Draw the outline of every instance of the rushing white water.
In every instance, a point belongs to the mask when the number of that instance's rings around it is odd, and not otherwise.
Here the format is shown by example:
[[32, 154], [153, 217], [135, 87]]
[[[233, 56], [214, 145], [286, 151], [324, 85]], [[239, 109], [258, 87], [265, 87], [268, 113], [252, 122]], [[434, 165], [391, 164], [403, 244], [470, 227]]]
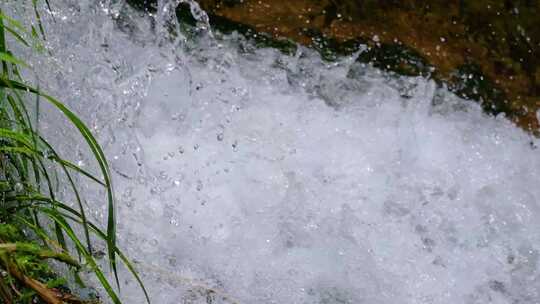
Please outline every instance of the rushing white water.
[[[330, 65], [305, 48], [292, 58], [270, 49], [255, 49], [238, 36], [213, 37], [202, 27], [188, 39], [181, 35], [169, 35], [175, 24], [168, 2], [161, 2], [157, 18], [139, 15], [122, 4], [63, 0], [53, 2], [55, 21], [44, 15], [51, 55], [29, 59], [42, 77], [41, 85], [63, 100], [94, 128], [111, 162], [118, 201], [119, 242], [139, 268], [155, 303], [319, 303], [540, 303], [540, 180], [538, 142], [504, 119], [485, 116], [477, 104], [457, 98], [427, 79], [390, 77], [347, 58]], [[43, 131], [67, 153], [93, 169], [86, 150], [71, 130], [60, 130], [62, 123], [43, 119]], [[143, 303], [143, 297], [129, 274], [121, 273], [125, 303]], [[89, 184], [86, 194], [98, 220], [103, 216], [100, 197]]]

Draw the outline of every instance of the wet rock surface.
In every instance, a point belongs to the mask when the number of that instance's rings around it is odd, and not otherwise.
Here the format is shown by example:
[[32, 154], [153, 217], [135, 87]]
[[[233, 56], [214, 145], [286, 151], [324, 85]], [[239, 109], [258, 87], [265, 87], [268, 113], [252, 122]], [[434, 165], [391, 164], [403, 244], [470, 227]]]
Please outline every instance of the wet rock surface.
[[[540, 58], [538, 54], [540, 47], [540, 0], [494, 1], [443, 1], [430, 3], [420, 0], [386, 1], [318, 0], [198, 0], [200, 6], [208, 12], [212, 26], [221, 31], [228, 32], [235, 30], [254, 39], [256, 43], [277, 48], [289, 53], [294, 52], [295, 47], [291, 40], [317, 49], [325, 59], [331, 60], [337, 56], [350, 54], [357, 51], [361, 45], [367, 46], [366, 50], [359, 55], [358, 60], [399, 75], [432, 77], [438, 83], [446, 85], [459, 96], [479, 101], [486, 112], [495, 115], [502, 113], [524, 129], [538, 132], [539, 126], [536, 113], [540, 108]], [[131, 5], [150, 11], [156, 10], [156, 0], [128, 0]], [[187, 13], [185, 7], [179, 6], [178, 15], [184, 21]]]

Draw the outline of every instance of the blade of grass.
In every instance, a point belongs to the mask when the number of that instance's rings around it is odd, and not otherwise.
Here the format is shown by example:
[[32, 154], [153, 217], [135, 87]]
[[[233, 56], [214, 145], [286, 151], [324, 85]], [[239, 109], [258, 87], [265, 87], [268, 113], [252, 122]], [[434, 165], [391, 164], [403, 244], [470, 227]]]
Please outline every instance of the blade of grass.
[[[28, 66], [7, 50], [5, 43], [5, 34], [9, 33], [25, 46], [31, 45], [18, 33], [27, 33], [35, 40], [38, 35], [36, 28], [32, 26], [30, 32], [26, 31], [22, 25], [15, 20], [3, 14], [0, 9], [0, 59], [3, 69], [3, 74], [0, 78], [0, 112], [6, 119], [0, 117], [0, 127], [24, 134], [18, 137], [11, 133], [4, 132], [4, 142], [10, 144], [0, 151], [0, 161], [3, 171], [7, 168], [13, 172], [11, 181], [16, 182], [21, 174], [24, 184], [24, 192], [40, 191], [40, 174], [47, 183], [50, 199], [54, 203], [47, 209], [35, 209], [37, 197], [33, 197], [26, 206], [33, 214], [36, 229], [42, 229], [37, 218], [38, 213], [44, 214], [53, 221], [57, 235], [57, 239], [64, 244], [63, 235], [64, 231], [74, 244], [78, 253], [84, 255], [90, 265], [94, 262], [93, 271], [115, 303], [120, 302], [102, 272], [93, 259], [89, 235], [90, 231], [106, 241], [110, 265], [116, 281], [116, 285], [120, 288], [116, 263], [116, 253], [134, 275], [143, 289], [148, 302], [148, 295], [140, 279], [127, 259], [116, 246], [116, 217], [114, 199], [109, 166], [101, 148], [89, 130], [79, 118], [62, 104], [52, 97], [42, 93], [39, 88], [34, 88], [25, 84], [19, 72], [18, 66]], [[35, 94], [37, 107], [41, 96], [54, 106], [77, 128], [90, 148], [99, 165], [103, 181], [88, 172], [66, 160], [62, 159], [42, 137], [34, 130], [23, 100], [28, 99], [22, 97], [23, 93], [30, 93]], [[104, 186], [107, 192], [107, 234], [100, 230], [93, 224], [87, 221], [81, 198], [69, 170], [79, 173]], [[44, 166], [44, 157], [60, 165], [75, 195], [80, 212], [76, 211], [69, 206], [57, 203], [54, 196], [55, 189], [47, 171], [56, 172]], [[73, 220], [83, 226], [88, 249], [84, 248], [84, 244], [77, 237], [65, 219]], [[38, 10], [38, 0], [31, 0], [42, 39], [46, 39], [41, 16]], [[57, 208], [73, 211], [73, 216], [59, 212]], [[6, 192], [1, 192], [1, 200], [3, 204], [7, 201]], [[16, 208], [23, 207], [24, 200], [20, 197]], [[8, 155], [8, 168], [4, 165], [3, 155]], [[6, 99], [11, 107], [11, 112], [5, 111]], [[39, 109], [36, 109], [36, 127], [39, 116]], [[45, 0], [48, 9], [51, 11], [49, 0]], [[57, 180], [54, 185], [59, 186], [58, 175], [54, 174]], [[34, 176], [35, 184], [30, 181], [29, 176]], [[7, 90], [12, 92], [15, 97], [6, 94]], [[40, 50], [38, 44], [34, 44], [36, 51]], [[21, 81], [14, 81], [13, 77], [17, 78]], [[13, 120], [9, 117], [14, 114]]]
[[[6, 51], [5, 31], [4, 30], [4, 19], [2, 18], [0, 18], [0, 52], [5, 53]], [[7, 75], [7, 63], [3, 62], [2, 63], [2, 71], [4, 75]], [[0, 8], [0, 15], [1, 13], [2, 12]]]
[[27, 147], [31, 149], [33, 149], [33, 145], [30, 138], [29, 139], [27, 135], [14, 131], [10, 130], [11, 129], [0, 128], [0, 138], [3, 138], [10, 139]]
[[110, 266], [114, 273], [117, 285], [120, 286], [117, 272], [116, 261], [116, 256], [114, 251], [114, 247], [116, 243], [116, 225], [115, 212], [114, 197], [109, 167], [103, 151], [97, 141], [88, 128], [79, 118], [64, 105], [52, 97], [32, 87], [22, 83], [2, 77], [0, 77], [0, 87], [10, 88], [33, 93], [41, 96], [53, 105], [64, 114], [79, 131], [91, 149], [97, 161], [102, 173], [106, 187], [107, 193], [108, 209], [107, 232], [107, 244]]
[[[49, 198], [38, 195], [34, 196], [19, 196], [15, 199], [18, 200], [25, 201], [30, 200], [34, 200], [43, 202], [43, 203], [55, 205], [60, 209], [62, 209], [71, 214], [71, 215], [66, 214], [62, 213], [63, 216], [75, 222], [82, 223], [81, 219], [81, 215], [74, 209], [70, 207], [63, 203], [49, 199]], [[125, 255], [116, 245], [114, 249], [116, 253], [117, 253], [121, 260], [135, 278], [142, 290], [145, 296], [147, 303], [150, 304], [150, 300], [149, 295], [140, 277], [134, 267], [129, 260]], [[101, 229], [91, 222], [87, 222], [92, 232], [94, 232], [100, 239], [107, 240], [107, 235]], [[36, 207], [33, 205], [26, 206], [30, 208]], [[13, 200], [15, 198], [6, 198], [9, 200]]]
[[[71, 175], [67, 169], [67, 167], [63, 165], [61, 165], [62, 169], [63, 169], [64, 173], [67, 177], [76, 199], [81, 214], [81, 218], [83, 222], [83, 225], [82, 225], [84, 232], [89, 253], [90, 252], [92, 252], [92, 247], [88, 228], [86, 215], [79, 192], [75, 183]], [[60, 159], [56, 153], [55, 151], [54, 153], [57, 159]]]
[[[27, 147], [3, 147], [0, 151], [9, 152], [19, 152], [31, 157], [40, 157], [44, 154], [33, 149], [29, 146], [30, 140], [27, 136], [7, 129], [0, 129], [0, 137], [14, 139], [23, 144]], [[63, 170], [66, 175], [77, 200], [82, 216], [83, 222], [86, 222], [86, 218], [84, 209], [80, 195], [70, 173], [68, 172], [67, 167], [78, 169], [78, 171], [96, 180], [93, 176], [67, 161], [62, 160], [54, 150], [44, 139], [40, 138], [53, 155], [52, 158], [60, 164]], [[89, 251], [91, 251], [91, 243], [87, 226], [83, 225]], [[65, 242], [59, 231], [57, 231], [60, 243], [65, 244]], [[50, 194], [54, 199], [54, 193], [50, 188]], [[43, 173], [46, 174], [46, 171], [42, 163]], [[49, 179], [47, 178], [49, 186], [51, 184]]]
[[28, 47], [30, 47], [30, 45], [21, 35], [11, 28], [4, 25], [4, 26], [1, 27], [4, 29], [12, 35], [16, 39], [23, 44]]
[[44, 41], [46, 40], [45, 32], [43, 27], [41, 17], [37, 8], [37, 0], [32, 0], [32, 4], [34, 11], [35, 16], [38, 23], [38, 27]]
[[68, 161], [61, 158], [55, 150], [42, 136], [39, 137], [41, 142], [51, 154], [48, 158], [54, 161], [87, 177], [94, 181], [102, 186], [106, 186], [106, 184], [95, 176], [76, 165]]
[[[33, 150], [33, 147], [26, 144], [26, 147], [14, 147], [4, 146], [2, 150], [11, 152], [18, 151], [22, 153], [21, 155], [26, 155], [31, 158], [36, 160], [40, 167], [48, 187], [50, 197], [54, 200], [55, 196], [53, 186], [46, 168], [42, 161], [40, 157], [41, 153], [38, 151]], [[12, 131], [4, 129], [0, 129], [0, 137], [4, 137], [14, 139], [21, 143], [24, 143], [26, 138], [24, 134], [18, 134]], [[63, 234], [60, 228], [55, 223], [55, 232], [59, 243], [67, 250], [67, 245]], [[16, 171], [25, 172], [25, 170], [20, 169]]]
[[[115, 247], [115, 251], [119, 256], [121, 260], [128, 269], [131, 274], [133, 275], [143, 292], [146, 300], [148, 304], [151, 304], [150, 300], [149, 295], [140, 277], [134, 267], [130, 262], [129, 260], [118, 247]], [[91, 223], [89, 223], [91, 230], [95, 233], [102, 238], [106, 238], [106, 234], [98, 228], [98, 227]], [[64, 216], [73, 220], [77, 222], [77, 219], [68, 215]], [[72, 209], [71, 211], [76, 211]]]
[[17, 29], [17, 30], [21, 32], [28, 33], [27, 29], [18, 21], [17, 20], [10, 17], [11, 16], [5, 15], [0, 9], [0, 19], [1, 19], [7, 22]]
[[45, 0], [46, 6], [47, 4], [47, 10], [48, 8], [49, 12], [52, 12], [52, 10], [49, 0]]
[[[1, 30], [0, 38], [4, 40], [5, 41], [5, 35], [4, 30], [8, 31], [11, 34], [18, 40], [23, 44], [28, 47], [31, 45], [18, 33], [25, 33], [29, 34], [29, 32], [17, 21], [13, 19], [8, 16], [3, 14], [1, 10], [0, 11], [0, 32]], [[5, 21], [11, 25], [17, 29], [14, 29], [10, 26], [8, 26], [3, 22]], [[4, 51], [6, 50], [5, 46], [5, 42], [4, 43], [4, 47], [0, 49], [0, 50]]]
[[51, 219], [58, 224], [73, 242], [78, 250], [82, 253], [84, 257], [86, 262], [90, 267], [100, 282], [111, 299], [115, 304], [122, 304], [118, 296], [99, 267], [91, 254], [87, 251], [85, 247], [76, 235], [70, 226], [66, 221], [64, 217], [52, 208], [48, 208], [40, 207], [39, 211], [47, 215]]
[[29, 66], [26, 63], [19, 59], [6, 52], [4, 52], [0, 51], [0, 61], [7, 62], [18, 65], [21, 65], [27, 67]]
[[40, 248], [39, 246], [22, 243], [0, 243], [0, 252], [4, 252], [13, 253], [15, 252], [30, 253], [41, 259], [55, 259], [65, 263], [66, 264], [80, 269], [80, 264], [72, 258], [68, 254], [64, 253], [60, 253], [47, 249]]

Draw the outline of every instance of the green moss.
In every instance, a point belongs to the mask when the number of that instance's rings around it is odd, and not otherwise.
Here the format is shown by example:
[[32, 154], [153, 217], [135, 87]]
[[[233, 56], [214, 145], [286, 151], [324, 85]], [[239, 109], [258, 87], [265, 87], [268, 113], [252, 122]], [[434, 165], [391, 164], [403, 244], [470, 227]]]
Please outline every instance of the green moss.
[[0, 224], [0, 239], [4, 242], [16, 242], [22, 240], [24, 237], [19, 229], [14, 226], [15, 225], [5, 224]]
[[483, 74], [479, 66], [471, 63], [462, 66], [454, 73], [449, 86], [450, 90], [454, 92], [461, 97], [479, 101], [484, 111], [489, 114], [496, 115], [504, 113], [508, 116], [512, 116], [516, 115], [508, 103], [508, 100], [506, 96], [496, 85], [490, 78]]
[[189, 4], [187, 3], [180, 3], [176, 9], [175, 11], [176, 13], [177, 18], [181, 23], [186, 24], [190, 26], [196, 26], [197, 22], [197, 21], [193, 16], [191, 13], [191, 9]]
[[[15, 224], [0, 224], [0, 245], [4, 246], [0, 248], [0, 269], [6, 270], [8, 268], [7, 264], [15, 265], [19, 271], [28, 277], [43, 282], [47, 285], [64, 291], [69, 292], [66, 279], [57, 275], [47, 262], [47, 255], [43, 255], [44, 252], [51, 252], [47, 249], [43, 248], [36, 243], [29, 240]], [[13, 278], [9, 276], [6, 281], [22, 292], [20, 296], [14, 299], [16, 303], [41, 303], [35, 292]]]
[[[276, 38], [267, 33], [259, 32], [253, 27], [240, 23], [231, 21], [225, 18], [213, 14], [209, 14], [210, 24], [214, 30], [225, 34], [229, 34], [233, 32], [237, 32], [242, 35], [254, 44], [257, 48], [265, 48], [265, 47], [277, 49], [286, 54], [292, 55], [296, 52], [297, 46], [293, 41], [286, 39]], [[197, 24], [197, 20], [192, 16], [189, 4], [185, 3], [181, 3], [176, 9], [176, 15], [182, 30], [189, 35]]]
[[367, 40], [362, 38], [352, 39], [348, 40], [344, 42], [340, 42], [333, 38], [327, 37], [320, 32], [316, 29], [312, 28], [308, 28], [303, 31], [305, 35], [311, 38], [311, 42], [310, 47], [318, 51], [322, 58], [328, 61], [336, 61], [341, 57], [350, 55], [358, 51], [362, 45], [367, 44]]
[[[36, 45], [41, 45], [45, 35], [39, 12], [39, 1], [30, 1], [36, 18], [28, 30], [15, 18], [6, 16], [0, 9], [0, 184], [0, 272], [9, 276], [0, 275], [0, 302], [12, 303], [20, 291], [34, 303], [39, 300], [32, 291], [25, 292], [27, 287], [35, 288], [44, 298], [56, 297], [55, 292], [36, 285], [28, 284], [29, 279], [54, 285], [60, 282], [49, 266], [48, 260], [53, 259], [72, 270], [63, 274], [78, 279], [79, 263], [70, 256], [69, 247], [96, 277], [113, 302], [120, 304], [120, 299], [98, 263], [93, 256], [90, 232], [107, 244], [108, 258], [118, 285], [117, 265], [119, 256], [121, 261], [135, 277], [141, 287], [148, 303], [148, 295], [139, 277], [130, 263], [116, 246], [116, 224], [110, 172], [104, 153], [91, 131], [76, 114], [71, 111], [61, 102], [25, 81], [18, 69], [29, 67], [10, 50], [20, 50], [25, 54], [44, 55]], [[56, 109], [78, 130], [81, 137], [89, 146], [101, 171], [101, 178], [96, 177], [60, 156], [35, 127], [35, 121], [40, 119], [39, 110], [35, 105], [36, 98]], [[103, 186], [107, 194], [108, 215], [106, 233], [87, 220], [85, 209], [74, 174], [80, 174]], [[67, 196], [74, 197], [74, 202], [67, 204], [57, 200], [55, 195], [59, 188], [65, 189]], [[78, 234], [74, 226], [81, 227], [83, 238]], [[4, 39], [7, 34], [16, 39]], [[19, 45], [11, 49], [11, 43]], [[68, 184], [59, 185], [63, 180]]]
[[226, 34], [229, 34], [236, 31], [237, 32], [253, 42], [255, 46], [262, 48], [267, 47], [279, 50], [285, 54], [293, 55], [297, 49], [296, 43], [288, 39], [278, 39], [267, 33], [259, 32], [253, 27], [240, 23], [231, 21], [220, 16], [210, 14], [210, 25], [216, 30]]
[[358, 58], [357, 61], [365, 63], [371, 63], [373, 66], [383, 70], [406, 76], [429, 76], [433, 70], [433, 67], [429, 65], [426, 59], [414, 50], [405, 46], [398, 44], [381, 44], [376, 46], [371, 47], [366, 51], [361, 53]]

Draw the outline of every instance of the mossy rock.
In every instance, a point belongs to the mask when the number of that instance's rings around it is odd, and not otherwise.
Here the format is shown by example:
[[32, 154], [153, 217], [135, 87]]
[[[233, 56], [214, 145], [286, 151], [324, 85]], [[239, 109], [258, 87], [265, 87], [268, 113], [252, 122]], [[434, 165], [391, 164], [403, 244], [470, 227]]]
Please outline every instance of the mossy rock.
[[[61, 276], [58, 276], [41, 254], [43, 251], [43, 247], [30, 240], [30, 237], [26, 235], [14, 224], [0, 224], [0, 244], [8, 244], [15, 245], [17, 249], [15, 252], [0, 250], [0, 270], [5, 271], [6, 267], [6, 263], [13, 263], [21, 273], [28, 277], [45, 283], [48, 288], [54, 288], [59, 292], [65, 294], [70, 294], [71, 292], [67, 285], [67, 280]], [[15, 303], [44, 303], [33, 290], [10, 276], [5, 276], [3, 279], [17, 288], [22, 293], [15, 299]]]
[[176, 9], [175, 11], [177, 19], [180, 20], [181, 23], [186, 24], [190, 26], [196, 26], [197, 22], [197, 20], [192, 16], [191, 11], [189, 4], [185, 3], [180, 3]]
[[253, 42], [258, 47], [262, 48], [267, 47], [276, 49], [286, 54], [292, 55], [297, 51], [297, 44], [287, 38], [277, 38], [265, 32], [258, 32], [254, 27], [244, 24], [236, 22], [233, 22], [227, 19], [213, 14], [210, 18], [210, 23], [213, 28], [218, 31], [225, 34], [229, 34], [233, 32], [237, 32]]
[[489, 114], [496, 115], [503, 113], [510, 116], [516, 116], [520, 114], [510, 107], [506, 94], [497, 87], [490, 78], [482, 73], [481, 69], [478, 65], [471, 63], [459, 67], [453, 75], [452, 79], [449, 82], [449, 89], [461, 97], [464, 98], [476, 100], [480, 102], [484, 111]]
[[16, 242], [22, 240], [23, 238], [21, 231], [14, 226], [9, 224], [0, 224], [0, 239], [4, 242]]
[[369, 48], [369, 49], [361, 53], [358, 57], [357, 61], [365, 63], [370, 63], [375, 67], [386, 71], [393, 72], [399, 75], [408, 76], [428, 76], [435, 70], [427, 61], [424, 57], [414, 50], [399, 44], [381, 44]]
[[157, 11], [157, 7], [158, 5], [157, 0], [126, 0], [127, 3], [131, 6], [137, 9], [152, 13], [154, 13]]

